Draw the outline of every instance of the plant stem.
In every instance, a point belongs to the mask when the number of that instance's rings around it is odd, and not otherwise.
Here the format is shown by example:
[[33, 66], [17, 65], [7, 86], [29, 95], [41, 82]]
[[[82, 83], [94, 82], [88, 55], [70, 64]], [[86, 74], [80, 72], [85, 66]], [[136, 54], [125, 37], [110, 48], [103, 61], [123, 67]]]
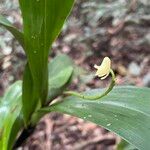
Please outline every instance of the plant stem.
[[86, 95], [76, 92], [72, 91], [68, 91], [64, 92], [64, 94], [69, 95], [75, 96], [83, 99], [92, 100], [96, 100], [101, 98], [105, 96], [112, 90], [115, 85], [115, 75], [112, 69], [110, 71], [112, 78], [111, 82], [109, 86], [103, 93], [96, 95], [92, 96]]
[[35, 127], [30, 127], [32, 126], [28, 127], [27, 129], [24, 129], [18, 138], [13, 147], [14, 150], [21, 146], [30, 135], [32, 135], [35, 129]]

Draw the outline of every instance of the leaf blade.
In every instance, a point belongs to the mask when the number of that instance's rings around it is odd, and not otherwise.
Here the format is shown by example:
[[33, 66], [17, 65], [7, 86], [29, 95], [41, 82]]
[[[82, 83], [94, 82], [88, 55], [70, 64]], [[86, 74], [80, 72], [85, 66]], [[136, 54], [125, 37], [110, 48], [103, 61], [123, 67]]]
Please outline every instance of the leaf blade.
[[50, 63], [49, 61], [49, 86], [48, 97], [48, 101], [47, 101], [48, 103], [62, 93], [66, 88], [69, 84], [73, 74], [74, 74], [74, 69], [73, 71], [74, 66], [73, 62], [67, 55], [63, 54], [60, 54], [54, 58]]
[[24, 47], [24, 38], [23, 33], [16, 29], [6, 18], [1, 15], [0, 16], [0, 26], [3, 26], [4, 27], [13, 34], [16, 39], [18, 40], [22, 47]]
[[[21, 127], [21, 125], [20, 126], [16, 126], [17, 123], [22, 124], [23, 124], [23, 120], [20, 117], [22, 105], [21, 100], [21, 86], [22, 82], [18, 81], [11, 86], [10, 87], [6, 92], [6, 93], [3, 98], [0, 105], [0, 148], [1, 146], [2, 150], [11, 149], [15, 140], [17, 134]], [[12, 129], [15, 125], [15, 130], [12, 130]]]
[[[61, 103], [56, 104], [51, 107], [44, 109], [44, 111], [51, 111], [49, 110], [65, 113], [72, 115], [74, 115], [81, 118], [95, 123], [102, 126], [107, 129], [114, 132], [119, 135], [127, 141], [132, 144], [136, 147], [140, 149], [145, 150], [149, 149], [150, 143], [146, 140], [150, 138], [150, 99], [149, 101], [150, 93], [150, 89], [146, 88], [142, 89], [141, 88], [127, 87], [128, 88], [124, 87], [119, 88], [119, 87], [113, 90], [108, 96], [106, 96], [100, 100], [96, 101], [92, 101], [80, 99], [75, 97], [69, 97], [67, 98]], [[94, 94], [102, 91], [100, 90], [95, 90], [91, 92], [88, 92], [88, 94]]]
[[[33, 97], [30, 101], [32, 101], [33, 106], [35, 106], [40, 102], [44, 106], [47, 99], [48, 91], [48, 61], [49, 47], [50, 49], [52, 43], [56, 38], [60, 32], [61, 29], [65, 20], [69, 13], [72, 7], [74, 0], [42, 0], [36, 1], [38, 0], [29, 0], [31, 1], [23, 0], [19, 0], [23, 18], [24, 29], [25, 45], [25, 50], [27, 55], [29, 67], [30, 69], [33, 82]], [[36, 106], [34, 109], [30, 109], [30, 111], [23, 111], [27, 114], [25, 114], [25, 118], [26, 122], [27, 122], [35, 110]], [[27, 95], [23, 94], [23, 102], [24, 104], [27, 99], [25, 95]], [[23, 89], [27, 93], [26, 88]], [[24, 109], [28, 110], [28, 108], [24, 107]], [[27, 82], [25, 79], [23, 82]], [[30, 106], [30, 102], [29, 103]]]

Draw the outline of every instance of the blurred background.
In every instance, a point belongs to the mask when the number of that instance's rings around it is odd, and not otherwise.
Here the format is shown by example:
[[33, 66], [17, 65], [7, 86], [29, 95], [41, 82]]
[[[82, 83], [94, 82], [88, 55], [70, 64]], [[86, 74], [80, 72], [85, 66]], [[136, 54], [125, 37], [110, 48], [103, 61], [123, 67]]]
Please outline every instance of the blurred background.
[[[52, 52], [49, 57], [50, 59], [60, 53], [64, 53], [70, 56], [78, 67], [78, 74], [80, 74], [73, 82], [70, 88], [80, 91], [86, 90], [90, 88], [104, 87], [108, 84], [109, 79], [102, 82], [94, 77], [95, 71], [93, 67], [95, 64], [99, 64], [105, 56], [109, 56], [112, 60], [112, 66], [115, 71], [117, 78], [117, 85], [134, 85], [142, 87], [150, 87], [150, 0], [77, 0], [68, 20], [67, 20], [59, 37], [53, 45]], [[85, 150], [115, 150], [117, 144], [120, 140], [118, 137], [104, 129], [93, 124], [74, 117], [54, 113], [44, 117], [38, 125], [33, 135], [22, 145], [21, 149], [40, 150]], [[5, 89], [16, 80], [22, 79], [23, 70], [26, 62], [26, 57], [22, 49], [12, 35], [4, 29], [0, 28], [0, 97], [4, 94]], [[22, 22], [18, 2], [17, 0], [0, 0], [0, 14], [2, 14], [18, 28], [22, 29]]]

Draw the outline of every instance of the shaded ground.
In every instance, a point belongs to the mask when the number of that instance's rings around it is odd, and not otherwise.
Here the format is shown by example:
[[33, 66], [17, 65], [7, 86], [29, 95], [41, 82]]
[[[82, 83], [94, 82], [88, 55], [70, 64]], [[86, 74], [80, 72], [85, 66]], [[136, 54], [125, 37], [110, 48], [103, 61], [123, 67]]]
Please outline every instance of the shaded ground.
[[[81, 76], [75, 80], [70, 88], [82, 91], [90, 88], [103, 87], [107, 85], [108, 81], [101, 82], [94, 78], [93, 65], [100, 63], [104, 56], [112, 57], [113, 67], [117, 75], [117, 84], [122, 85], [130, 84], [138, 86], [150, 86], [150, 74], [149, 70], [150, 62], [150, 20], [147, 11], [149, 5], [143, 6], [145, 4], [134, 1], [129, 5], [121, 5], [119, 0], [117, 4], [121, 7], [121, 12], [125, 12], [119, 16], [113, 14], [116, 14], [115, 9], [116, 5], [111, 4], [114, 8], [110, 14], [111, 15], [97, 16], [94, 14], [99, 14], [99, 9], [95, 7], [94, 2], [97, 7], [99, 3], [95, 0], [92, 4], [90, 0], [78, 1], [73, 10], [73, 12], [63, 29], [62, 33], [54, 44], [52, 53], [50, 57], [53, 57], [59, 53], [66, 53], [73, 59], [76, 64], [82, 67], [85, 71], [79, 69]], [[113, 134], [100, 127], [97, 126], [92, 123], [86, 122], [75, 117], [54, 113], [44, 117], [38, 125], [33, 135], [24, 143], [20, 149], [41, 150], [85, 150], [114, 150], [119, 139]], [[23, 68], [24, 67], [26, 58], [21, 48], [11, 35], [4, 30], [0, 30], [0, 95], [3, 95], [5, 89], [12, 83], [17, 80], [22, 78]], [[7, 18], [12, 21], [17, 27], [21, 28], [20, 17], [16, 0], [13, 0], [13, 4], [8, 6], [10, 0], [6, 6], [10, 9], [1, 12], [11, 17]], [[105, 9], [108, 15], [107, 9], [109, 9], [108, 5], [106, 5]], [[142, 15], [141, 13], [142, 6], [145, 8]], [[131, 21], [130, 17], [135, 19]], [[119, 18], [118, 23], [116, 20]]]
[[27, 142], [24, 146], [24, 149], [28, 148], [32, 150], [41, 150], [45, 149], [60, 150], [88, 150], [103, 149], [110, 150], [114, 149], [114, 146], [116, 142], [116, 137], [111, 133], [102, 128], [99, 127], [91, 123], [86, 122], [81, 119], [80, 119], [66, 115], [62, 115], [55, 113], [54, 113], [44, 117], [38, 125], [36, 130], [33, 135], [29, 138]]

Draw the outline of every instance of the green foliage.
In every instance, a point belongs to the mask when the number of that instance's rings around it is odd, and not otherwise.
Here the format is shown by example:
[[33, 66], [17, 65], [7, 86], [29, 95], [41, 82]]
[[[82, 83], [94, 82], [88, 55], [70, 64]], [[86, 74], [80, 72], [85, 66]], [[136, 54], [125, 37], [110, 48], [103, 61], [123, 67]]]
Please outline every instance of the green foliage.
[[59, 88], [63, 86], [65, 84], [66, 84], [71, 75], [73, 71], [73, 66], [72, 68], [73, 63], [68, 56], [64, 55], [59, 55], [49, 63], [49, 87], [54, 88]]
[[[25, 122], [25, 125], [29, 124], [32, 115], [39, 106], [39, 108], [43, 105], [45, 105], [47, 99], [48, 93], [48, 60], [49, 50], [53, 41], [55, 40], [59, 33], [63, 25], [65, 20], [68, 15], [73, 4], [74, 0], [63, 0], [65, 1], [59, 0], [33, 0], [29, 1], [23, 0], [19, 1], [23, 18], [23, 33], [19, 32], [16, 28], [12, 26], [10, 22], [2, 16], [0, 16], [0, 24], [10, 31], [18, 40], [23, 47], [26, 53], [27, 57], [27, 64], [25, 68], [23, 80], [23, 87], [22, 104], [23, 118]], [[70, 78], [73, 69], [70, 67], [64, 71], [65, 75], [64, 76], [62, 71], [60, 75], [58, 75], [56, 79], [54, 77], [50, 82], [50, 83], [54, 81], [58, 78], [64, 80], [61, 78], [65, 77], [65, 81], [67, 82], [68, 78]], [[7, 141], [5, 141], [5, 132], [2, 132], [2, 138], [1, 147], [4, 147], [4, 149], [7, 149]], [[59, 91], [59, 86], [64, 86], [62, 85], [66, 83], [62, 83], [63, 84], [56, 87]], [[10, 125], [8, 121], [5, 126]], [[15, 120], [10, 127], [14, 125]], [[7, 105], [10, 105], [9, 101]], [[6, 123], [3, 121], [2, 119], [2, 123]], [[10, 134], [9, 130], [7, 131]], [[15, 133], [13, 136], [15, 137]], [[50, 87], [53, 88], [55, 87]]]
[[[149, 99], [150, 95], [150, 89], [146, 88], [126, 87], [116, 87], [109, 95], [104, 97], [101, 99], [95, 101], [91, 101], [74, 97], [69, 97], [65, 98], [62, 102], [58, 103], [55, 104], [50, 107], [44, 108], [41, 110], [45, 112], [45, 113], [53, 111], [55, 111], [72, 115], [79, 117], [85, 120], [90, 121], [102, 126], [107, 129], [114, 132], [119, 135], [127, 141], [131, 143], [136, 147], [142, 150], [148, 150], [150, 146], [150, 143], [146, 140], [150, 138], [149, 130], [150, 124], [150, 103]], [[103, 91], [100, 89], [89, 91], [85, 94], [94, 95], [99, 93]]]
[[17, 82], [11, 86], [10, 87], [6, 92], [4, 96], [1, 101], [0, 106], [0, 144], [1, 150], [4, 150], [11, 149], [11, 147], [14, 141], [20, 127], [23, 127], [23, 119], [21, 115], [22, 102], [21, 101], [21, 86], [22, 82], [20, 81]]
[[30, 119], [32, 114], [36, 109], [37, 107], [41, 107], [43, 104], [44, 106], [47, 99], [48, 89], [48, 61], [49, 47], [50, 49], [52, 43], [58, 35], [71, 8], [73, 3], [73, 0], [68, 0], [31, 0], [29, 1], [25, 0], [21, 0], [19, 1], [22, 13], [23, 19], [23, 28], [24, 36], [25, 50], [28, 60], [28, 66], [27, 66], [24, 74], [23, 85], [23, 111], [25, 122], [27, 123], [29, 119]]
[[[5, 94], [3, 98], [0, 98], [0, 148], [3, 150], [11, 149], [15, 141], [17, 135], [21, 128], [27, 128], [37, 122], [44, 114], [52, 111], [70, 114], [95, 123], [104, 127], [109, 130], [114, 132], [138, 148], [144, 150], [149, 149], [150, 145], [147, 141], [150, 137], [150, 133], [149, 129], [150, 123], [150, 103], [149, 99], [150, 95], [150, 89], [146, 88], [126, 87], [117, 87], [109, 94], [101, 99], [93, 101], [83, 99], [73, 96], [71, 96], [64, 98], [63, 92], [68, 86], [75, 72], [75, 67], [72, 62], [72, 60], [65, 55], [60, 55], [55, 58], [48, 64], [48, 57], [51, 46], [53, 42], [57, 37], [72, 7], [74, 0], [19, 0], [20, 5], [23, 18], [23, 32], [18, 31], [9, 21], [2, 16], [0, 16], [0, 25], [4, 27], [12, 33], [23, 47], [27, 57], [27, 62], [24, 73], [23, 82], [19, 81], [12, 85]], [[99, 89], [86, 92], [87, 95], [96, 95], [103, 91], [100, 89]], [[64, 100], [60, 102], [55, 102], [55, 104], [48, 106], [58, 95]]]
[[[3, 98], [0, 99], [0, 125], [0, 145], [3, 149], [1, 150], [11, 149], [15, 141], [17, 134], [20, 129], [24, 127], [23, 122], [23, 113], [21, 109], [22, 107], [22, 98], [21, 100], [22, 92], [22, 83], [21, 81], [17, 81], [7, 90]], [[71, 78], [73, 74], [73, 63], [71, 59], [68, 56], [64, 55], [59, 55], [53, 59], [49, 64], [49, 90], [48, 99], [47, 103], [48, 103], [61, 94], [65, 89], [69, 83]], [[55, 86], [50, 83], [55, 81], [58, 79], [60, 81], [57, 86], [55, 82]], [[57, 76], [54, 75], [58, 74], [57, 75]], [[63, 61], [64, 63], [61, 62]], [[40, 119], [39, 117], [38, 120]]]
[[0, 25], [4, 27], [12, 33], [22, 46], [23, 48], [24, 46], [24, 40], [23, 33], [22, 33], [15, 28], [6, 18], [1, 15], [0, 16]]
[[73, 74], [73, 64], [72, 60], [67, 56], [62, 54], [57, 56], [49, 63], [49, 87], [48, 98], [48, 102], [52, 101], [55, 98], [63, 92], [66, 88], [70, 82], [71, 78]]

